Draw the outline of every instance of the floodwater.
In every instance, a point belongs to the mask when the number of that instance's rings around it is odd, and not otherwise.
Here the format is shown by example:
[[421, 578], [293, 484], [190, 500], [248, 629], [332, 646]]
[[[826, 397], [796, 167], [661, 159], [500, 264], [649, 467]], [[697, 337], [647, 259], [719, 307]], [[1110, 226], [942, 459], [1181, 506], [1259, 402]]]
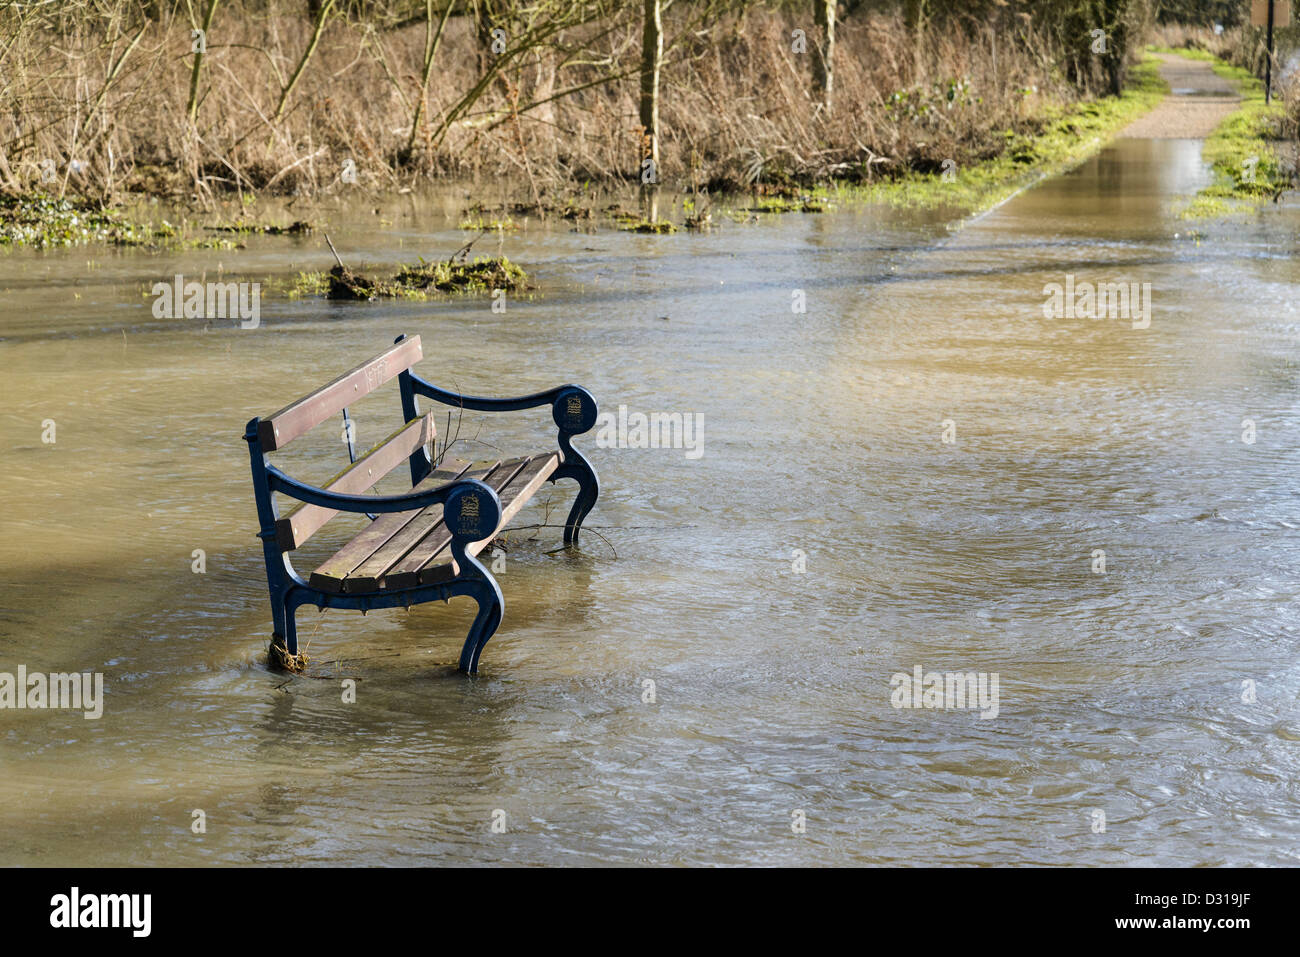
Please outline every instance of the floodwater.
[[[1299, 209], [1293, 202], [1195, 237], [1169, 208], [1206, 180], [1196, 141], [1122, 140], [1071, 174], [1043, 183], [957, 230], [929, 217], [869, 210], [775, 217], [699, 235], [662, 237], [537, 225], [504, 240], [505, 252], [533, 270], [537, 291], [494, 314], [488, 301], [338, 304], [266, 294], [259, 325], [152, 318], [150, 287], [171, 277], [282, 278], [332, 262], [320, 239], [257, 239], [244, 251], [161, 255], [95, 250], [0, 257], [4, 533], [0, 540], [0, 671], [102, 671], [103, 717], [68, 711], [0, 710], [0, 863], [11, 865], [258, 864], [1294, 864], [1300, 861], [1300, 426], [1296, 360]], [[513, 532], [501, 581], [507, 613], [473, 681], [453, 672], [472, 602], [369, 613], [300, 610], [300, 637], [314, 661], [304, 677], [265, 668], [270, 618], [242, 429], [405, 333], [422, 335], [427, 379], [474, 394], [522, 394], [572, 380], [590, 388], [606, 411], [691, 413], [702, 426], [702, 449], [600, 447], [583, 437], [604, 485], [579, 551], [563, 553], [556, 528]], [[326, 214], [339, 251], [354, 267], [446, 254], [465, 240], [432, 202], [409, 199], [376, 216], [367, 207]], [[894, 707], [892, 676], [915, 670], [997, 675], [997, 711]], [[1044, 317], [1045, 285], [1071, 283], [1150, 283], [1149, 321]], [[457, 446], [479, 458], [553, 448], [549, 411], [465, 417]], [[346, 462], [337, 419], [275, 457], [290, 473], [321, 482]], [[353, 408], [363, 449], [392, 431], [400, 414], [394, 382]], [[562, 522], [573, 486], [546, 488], [515, 524]], [[336, 520], [300, 556], [304, 571], [352, 534]]]

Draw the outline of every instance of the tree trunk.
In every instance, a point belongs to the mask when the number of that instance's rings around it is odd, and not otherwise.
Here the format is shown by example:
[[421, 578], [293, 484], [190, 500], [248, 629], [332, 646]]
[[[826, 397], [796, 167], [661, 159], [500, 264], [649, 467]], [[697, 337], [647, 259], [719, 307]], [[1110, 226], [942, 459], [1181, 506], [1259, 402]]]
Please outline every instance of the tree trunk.
[[830, 113], [832, 106], [834, 67], [833, 61], [834, 53], [836, 10], [836, 0], [813, 0], [815, 21], [819, 31], [819, 36], [813, 60], [814, 86], [814, 94]]
[[[640, 122], [642, 129], [641, 159], [638, 174], [644, 186], [657, 184], [659, 180], [659, 83], [663, 51], [661, 8], [660, 0], [644, 0], [644, 23], [640, 91]], [[647, 171], [652, 175], [647, 179]], [[645, 165], [648, 159], [651, 166]]]
[[210, 0], [202, 28], [202, 45], [194, 52], [194, 61], [192, 69], [187, 107], [187, 114], [192, 127], [196, 123], [199, 100], [201, 69], [207, 37], [219, 0]]
[[435, 31], [434, 22], [434, 0], [426, 0], [426, 34], [419, 93], [413, 115], [410, 132], [405, 151], [405, 158], [409, 163], [413, 156], [423, 117], [431, 70], [449, 17], [455, 4], [455, 0], [448, 0]]
[[1130, 22], [1138, 15], [1133, 0], [1103, 0], [1102, 4], [1105, 30], [1108, 42], [1108, 47], [1103, 63], [1108, 91], [1113, 96], [1122, 95], [1129, 51]]
[[324, 0], [321, 6], [316, 19], [313, 33], [302, 56], [288, 82], [283, 88], [272, 122], [278, 122], [283, 115], [292, 94], [303, 74], [318, 45], [328, 17], [335, 0]]
[[904, 18], [910, 40], [913, 46], [913, 58], [915, 70], [919, 81], [922, 64], [922, 50], [927, 24], [929, 0], [904, 0]]

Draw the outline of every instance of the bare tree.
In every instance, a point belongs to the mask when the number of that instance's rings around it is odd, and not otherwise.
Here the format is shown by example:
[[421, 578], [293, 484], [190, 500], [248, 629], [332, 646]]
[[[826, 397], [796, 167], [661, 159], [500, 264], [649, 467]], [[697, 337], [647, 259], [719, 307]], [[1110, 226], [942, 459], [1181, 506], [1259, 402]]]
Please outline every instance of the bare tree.
[[913, 46], [913, 61], [917, 73], [921, 73], [922, 52], [929, 12], [929, 0], [904, 0], [904, 16], [906, 28]]
[[813, 60], [814, 86], [814, 94], [829, 112], [832, 107], [834, 72], [834, 55], [836, 12], [836, 0], [813, 0], [815, 21], [819, 31], [819, 36]]
[[406, 146], [406, 153], [408, 161], [412, 157], [423, 117], [431, 70], [449, 17], [455, 4], [453, 0], [449, 0], [434, 30], [434, 0], [426, 0], [426, 35], [419, 95], [415, 104], [410, 133]]
[[210, 0], [200, 34], [195, 40], [194, 61], [191, 76], [187, 111], [191, 126], [196, 122], [199, 99], [199, 93], [201, 69], [206, 47], [206, 40], [219, 0]]
[[663, 54], [663, 38], [661, 5], [660, 0], [644, 0], [644, 21], [640, 81], [640, 120], [642, 131], [641, 170], [644, 183], [648, 159], [653, 180], [657, 182], [660, 162], [659, 145], [659, 85]]
[[326, 21], [336, 0], [325, 0], [320, 4], [315, 20], [314, 32], [290, 79], [282, 89], [280, 98], [272, 121], [278, 121], [283, 115], [289, 100], [319, 43]]

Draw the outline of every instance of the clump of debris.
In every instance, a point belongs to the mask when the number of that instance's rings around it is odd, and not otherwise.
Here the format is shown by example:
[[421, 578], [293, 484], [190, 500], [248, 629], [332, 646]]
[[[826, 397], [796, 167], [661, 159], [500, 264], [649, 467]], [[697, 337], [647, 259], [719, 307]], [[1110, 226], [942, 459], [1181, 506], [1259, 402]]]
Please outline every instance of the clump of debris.
[[528, 288], [528, 276], [523, 269], [505, 257], [477, 257], [471, 261], [460, 253], [468, 251], [468, 245], [448, 260], [430, 262], [421, 258], [417, 264], [404, 267], [392, 277], [376, 279], [355, 273], [342, 262], [333, 246], [329, 243], [337, 263], [329, 272], [327, 297], [336, 300], [374, 300], [384, 298], [426, 299], [436, 294], [467, 294], [492, 293], [501, 290], [517, 292]]

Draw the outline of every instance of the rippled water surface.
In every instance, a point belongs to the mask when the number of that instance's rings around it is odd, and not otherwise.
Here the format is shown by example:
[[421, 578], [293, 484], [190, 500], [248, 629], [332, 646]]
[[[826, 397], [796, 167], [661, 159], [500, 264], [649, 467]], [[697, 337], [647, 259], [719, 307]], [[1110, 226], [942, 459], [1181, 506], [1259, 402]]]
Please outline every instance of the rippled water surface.
[[[1196, 237], [1169, 212], [1173, 198], [1205, 182], [1197, 142], [1128, 140], [954, 231], [925, 218], [871, 210], [785, 217], [670, 238], [532, 225], [504, 247], [535, 274], [536, 292], [494, 315], [487, 302], [334, 304], [267, 294], [260, 328], [152, 317], [149, 287], [173, 275], [282, 276], [331, 263], [319, 240], [258, 239], [239, 252], [162, 255], [85, 250], [0, 257], [4, 532], [0, 539], [0, 670], [102, 670], [107, 704], [98, 722], [67, 712], [0, 711], [0, 864], [846, 863], [1295, 864], [1300, 856], [1300, 599], [1296, 204]], [[475, 394], [525, 393], [571, 380], [589, 387], [605, 408], [700, 414], [705, 450], [588, 448], [604, 488], [580, 552], [564, 554], [555, 528], [514, 533], [501, 582], [508, 608], [475, 681], [451, 672], [473, 608], [465, 601], [373, 613], [300, 611], [300, 636], [315, 661], [295, 680], [264, 667], [270, 620], [242, 429], [308, 391], [405, 332], [423, 336], [427, 379]], [[390, 264], [448, 252], [464, 237], [415, 201], [389, 218], [351, 213], [330, 225], [351, 264]], [[999, 715], [892, 707], [890, 677], [914, 669], [998, 673]], [[1075, 280], [1151, 283], [1152, 322], [1043, 318], [1044, 285]], [[458, 433], [477, 457], [554, 447], [545, 411], [465, 418]], [[321, 482], [346, 460], [336, 420], [277, 458], [292, 473]], [[395, 385], [354, 407], [363, 448], [400, 421]], [[516, 524], [562, 521], [572, 487], [547, 488]], [[307, 571], [355, 528], [336, 521], [300, 557]], [[206, 812], [207, 834], [191, 833], [192, 810]], [[342, 679], [356, 679], [357, 703], [342, 701]], [[207, 574], [191, 572], [194, 549], [205, 550]], [[492, 833], [493, 810], [506, 811], [507, 833]], [[56, 444], [41, 442], [45, 419], [57, 422]]]

